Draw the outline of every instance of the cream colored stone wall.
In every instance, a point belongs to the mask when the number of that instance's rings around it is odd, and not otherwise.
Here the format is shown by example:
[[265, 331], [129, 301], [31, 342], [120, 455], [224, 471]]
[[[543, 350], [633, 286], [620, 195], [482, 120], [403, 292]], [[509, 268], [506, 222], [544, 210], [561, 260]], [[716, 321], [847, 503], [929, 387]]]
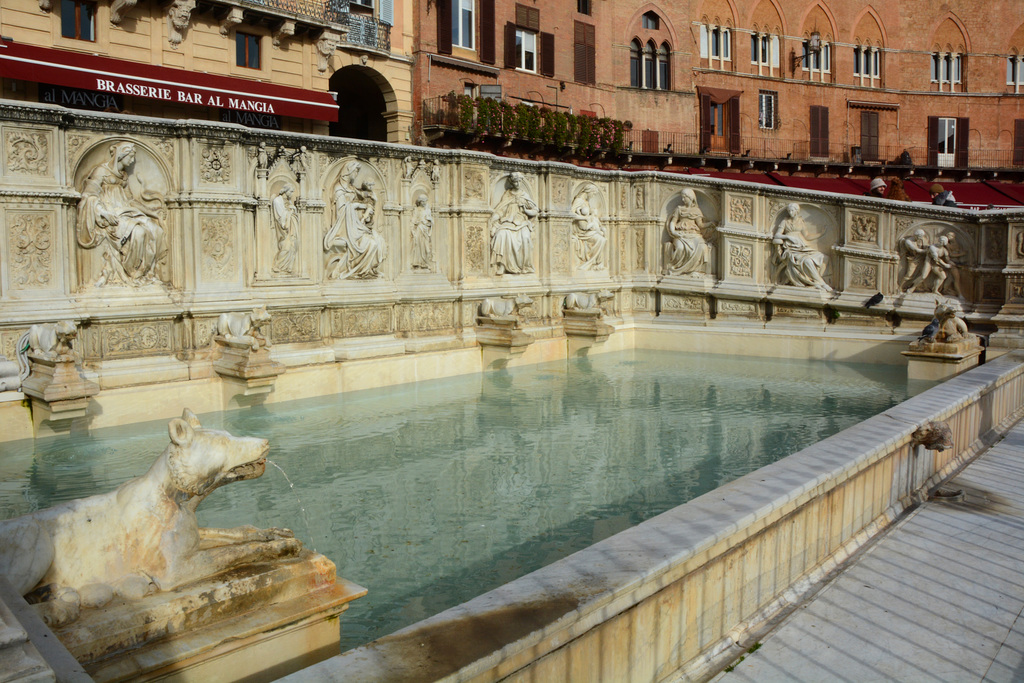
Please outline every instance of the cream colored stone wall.
[[[931, 318], [937, 296], [955, 302], [966, 318], [1006, 347], [1024, 343], [1024, 212], [971, 212], [679, 175], [596, 171], [557, 163], [534, 163], [479, 154], [287, 134], [262, 134], [232, 125], [83, 113], [8, 101], [0, 107], [0, 354], [13, 357], [17, 338], [32, 324], [70, 318], [80, 325], [78, 346], [87, 374], [104, 389], [211, 377], [212, 337], [220, 314], [268, 306], [273, 357], [292, 369], [397, 354], [474, 347], [477, 310], [483, 299], [524, 294], [533, 302], [521, 310], [523, 328], [537, 339], [563, 338], [562, 303], [568, 293], [609, 291], [605, 319], [620, 329], [651, 323], [723, 330], [723, 339], [753, 329], [795, 338], [888, 340], [915, 335]], [[764, 355], [856, 355], [856, 351], [802, 342]], [[430, 209], [429, 263], [418, 263], [413, 227], [423, 224], [423, 208]], [[122, 177], [124, 194], [97, 202], [97, 179]], [[924, 262], [907, 249], [937, 249], [929, 275], [911, 287]], [[111, 171], [114, 157], [133, 145], [134, 163]], [[113, 226], [98, 208], [104, 206], [124, 219]], [[863, 303], [877, 291], [886, 298], [869, 310]], [[493, 212], [516, 214], [504, 230]], [[277, 218], [279, 204], [290, 217], [284, 229]], [[339, 224], [339, 205], [353, 212]], [[287, 201], [277, 201], [287, 186], [294, 189]], [[373, 205], [369, 230], [360, 225]], [[536, 207], [523, 214], [515, 202]]]

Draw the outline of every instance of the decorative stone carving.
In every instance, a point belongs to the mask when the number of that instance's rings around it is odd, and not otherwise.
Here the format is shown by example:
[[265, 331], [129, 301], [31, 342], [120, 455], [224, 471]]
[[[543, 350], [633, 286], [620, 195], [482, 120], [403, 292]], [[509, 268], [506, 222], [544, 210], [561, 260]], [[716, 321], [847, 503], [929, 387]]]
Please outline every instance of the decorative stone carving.
[[578, 267], [583, 270], [602, 270], [606, 268], [604, 254], [607, 241], [607, 232], [599, 217], [601, 196], [596, 187], [586, 186], [577, 193], [572, 203], [571, 210], [573, 215], [572, 226], [572, 236], [573, 250], [577, 260]]
[[287, 37], [291, 37], [295, 35], [296, 27], [295, 20], [287, 19], [279, 22], [272, 30], [272, 43], [274, 47], [280, 47], [282, 40]]
[[357, 187], [355, 183], [362, 167], [360, 161], [350, 161], [344, 168], [334, 188], [335, 221], [325, 235], [323, 246], [327, 254], [326, 275], [328, 279], [365, 279], [378, 277], [380, 267], [387, 255], [387, 246], [382, 235], [373, 228], [377, 201], [372, 180], [365, 180]]
[[317, 60], [317, 68], [320, 73], [326, 73], [329, 67], [329, 62], [334, 53], [341, 43], [341, 36], [337, 33], [333, 31], [324, 31], [317, 40], [316, 44]]
[[602, 302], [613, 299], [613, 294], [606, 289], [596, 293], [580, 292], [571, 293], [566, 296], [563, 306], [563, 328], [567, 337], [580, 337], [599, 342], [606, 341], [615, 328], [601, 321], [604, 313]]
[[877, 243], [878, 231], [878, 217], [874, 215], [854, 213], [850, 216], [851, 239], [854, 241], [868, 243]]
[[827, 292], [834, 291], [822, 278], [826, 268], [826, 255], [809, 247], [805, 240], [806, 226], [799, 205], [791, 202], [786, 207], [773, 235], [774, 280], [780, 284], [817, 288]]
[[217, 324], [217, 335], [227, 340], [241, 342], [249, 346], [252, 351], [257, 351], [261, 348], [269, 348], [270, 344], [263, 332], [263, 328], [271, 323], [271, 317], [267, 310], [265, 305], [255, 307], [251, 313], [224, 313], [219, 316]]
[[206, 146], [202, 149], [200, 163], [200, 175], [203, 181], [210, 183], [226, 183], [230, 181], [231, 175], [231, 168], [230, 153], [223, 148]]
[[482, 200], [484, 197], [484, 189], [485, 185], [483, 172], [476, 170], [470, 170], [465, 173], [464, 179], [464, 183], [467, 199], [478, 199]]
[[67, 137], [67, 155], [68, 161], [75, 161], [84, 144], [89, 141], [90, 137], [83, 135], [69, 134]]
[[753, 249], [750, 245], [740, 244], [731, 244], [729, 252], [729, 271], [731, 275], [742, 277], [753, 277]]
[[486, 253], [487, 246], [484, 235], [486, 229], [480, 225], [469, 225], [466, 227], [465, 250], [465, 254], [467, 269], [473, 273], [482, 273], [485, 271], [487, 262]]
[[432, 163], [430, 173], [430, 179], [432, 184], [436, 185], [440, 182], [441, 178], [441, 165], [439, 161], [435, 159]]
[[729, 218], [730, 222], [751, 225], [753, 221], [753, 200], [749, 197], [732, 197], [729, 201]]
[[700, 278], [704, 277], [710, 254], [709, 240], [712, 236], [713, 223], [706, 221], [697, 203], [696, 195], [693, 189], [687, 188], [681, 192], [680, 203], [669, 217], [666, 227], [668, 240], [663, 247], [663, 256], [664, 260], [663, 273], [667, 275], [689, 275]]
[[514, 297], [498, 298], [486, 298], [480, 305], [477, 319], [476, 334], [478, 343], [486, 347], [496, 347], [510, 355], [520, 355], [535, 339], [520, 329], [521, 310], [531, 305], [533, 301], [530, 297], [521, 294]]
[[78, 331], [74, 321], [61, 321], [54, 323], [34, 324], [18, 341], [20, 374], [23, 392], [32, 399], [34, 410], [33, 419], [38, 422], [44, 420], [59, 421], [86, 415], [89, 398], [100, 392], [100, 386], [85, 379], [77, 366], [73, 346]]
[[296, 177], [301, 181], [310, 171], [313, 165], [313, 160], [312, 155], [308, 150], [306, 146], [302, 145], [294, 152], [287, 156], [291, 168]]
[[405, 332], [422, 332], [438, 330], [451, 330], [454, 326], [453, 308], [449, 302], [429, 302], [411, 305], [402, 308], [400, 329]]
[[273, 224], [277, 237], [277, 251], [272, 266], [272, 272], [276, 274], [293, 275], [297, 272], [299, 222], [298, 211], [293, 200], [295, 190], [291, 185], [285, 184], [278, 191], [271, 202]]
[[872, 263], [855, 262], [851, 264], [850, 275], [850, 286], [866, 289], [877, 289], [878, 277], [878, 269], [877, 265]]
[[276, 343], [295, 343], [319, 341], [321, 337], [320, 332], [320, 314], [318, 310], [299, 310], [297, 311], [276, 311], [272, 323], [272, 336]]
[[432, 241], [433, 216], [426, 195], [422, 193], [416, 197], [412, 218], [412, 266], [413, 270], [429, 271], [433, 269], [434, 262], [433, 258]]
[[602, 290], [598, 292], [574, 292], [565, 296], [563, 307], [563, 311], [594, 311], [603, 312], [603, 302], [611, 300], [615, 297], [609, 290]]
[[233, 281], [236, 275], [235, 258], [234, 220], [229, 217], [202, 216], [200, 220], [201, 242], [201, 276], [204, 281], [213, 282]]
[[78, 244], [85, 249], [102, 248], [105, 266], [95, 286], [118, 283], [136, 286], [162, 281], [157, 270], [167, 251], [165, 232], [160, 219], [164, 204], [162, 196], [144, 188], [137, 197], [129, 184], [136, 160], [136, 150], [133, 142], [118, 142], [109, 147], [110, 160], [94, 167], [85, 180], [78, 205], [77, 228]]
[[53, 279], [52, 253], [53, 239], [50, 214], [8, 214], [8, 232], [11, 255], [10, 271], [12, 285], [18, 289], [41, 288], [50, 286]]
[[530, 273], [534, 272], [533, 259], [533, 232], [536, 227], [536, 219], [539, 213], [538, 205], [529, 197], [523, 173], [513, 172], [508, 175], [504, 192], [493, 211], [490, 220], [491, 254], [491, 263], [494, 267], [497, 275]]
[[343, 337], [366, 336], [388, 334], [393, 331], [391, 309], [387, 307], [374, 307], [370, 308], [342, 309], [334, 311], [333, 326], [334, 334]]
[[146, 474], [123, 485], [112, 492], [70, 502], [0, 523], [0, 570], [22, 595], [36, 587], [51, 584], [37, 608], [52, 627], [77, 620], [82, 608], [101, 608], [116, 596], [135, 601], [154, 591], [169, 591], [248, 563], [263, 562], [297, 554], [302, 546], [288, 529], [259, 529], [249, 526], [226, 529], [200, 529], [193, 510], [210, 492], [224, 484], [262, 476], [269, 444], [264, 439], [235, 437], [223, 431], [202, 428], [197, 417], [186, 408], [182, 417], [169, 423], [170, 444]]
[[556, 178], [552, 184], [552, 198], [555, 203], [562, 205], [566, 202], [568, 193], [568, 180], [561, 178]]
[[966, 322], [957, 316], [953, 307], [936, 300], [934, 318], [917, 340], [910, 343], [909, 350], [902, 353], [909, 358], [908, 375], [909, 379], [944, 379], [978, 364], [982, 348], [980, 340], [976, 335], [969, 333]]
[[638, 211], [643, 211], [645, 207], [645, 188], [642, 186], [638, 186], [634, 188], [634, 209]]
[[0, 355], [0, 392], [9, 391], [19, 391], [23, 377], [18, 362], [7, 360], [6, 356]]
[[170, 322], [141, 322], [107, 327], [105, 330], [103, 355], [110, 358], [171, 353], [172, 328]]
[[49, 175], [49, 167], [48, 136], [43, 133], [38, 133], [16, 130], [11, 130], [6, 132], [5, 138], [6, 146], [7, 170], [12, 173], [41, 176]]
[[252, 313], [222, 313], [218, 319], [215, 339], [221, 354], [214, 364], [214, 370], [221, 376], [243, 384], [242, 394], [249, 395], [271, 391], [276, 377], [284, 372], [285, 368], [282, 364], [272, 360], [269, 354], [270, 344], [262, 329], [271, 324], [271, 318], [264, 305], [253, 308]]
[[965, 255], [957, 242], [955, 233], [948, 232], [929, 245], [927, 235], [923, 229], [917, 229], [911, 234], [900, 240], [899, 247], [903, 270], [905, 274], [901, 281], [901, 290], [910, 293], [921, 291], [939, 294], [950, 275], [953, 290], [957, 296], [963, 297], [960, 270], [958, 261]]
[[224, 18], [220, 20], [219, 30], [221, 35], [228, 36], [232, 28], [242, 23], [244, 16], [244, 11], [240, 8], [230, 8]]
[[138, 0], [112, 0], [110, 8], [110, 20], [111, 24], [118, 25], [120, 24], [125, 14], [133, 8], [136, 4]]
[[176, 49], [183, 39], [183, 35], [189, 27], [191, 13], [195, 8], [196, 4], [196, 0], [173, 0], [168, 7], [167, 14], [168, 40], [172, 47]]
[[938, 422], [932, 421], [928, 421], [919, 427], [912, 435], [911, 445], [914, 447], [923, 446], [928, 450], [944, 451], [953, 447], [953, 443], [952, 432], [947, 422], [943, 421]]
[[635, 270], [640, 271], [645, 270], [646, 262], [645, 254], [646, 250], [646, 230], [643, 228], [637, 228], [634, 233], [635, 257]]

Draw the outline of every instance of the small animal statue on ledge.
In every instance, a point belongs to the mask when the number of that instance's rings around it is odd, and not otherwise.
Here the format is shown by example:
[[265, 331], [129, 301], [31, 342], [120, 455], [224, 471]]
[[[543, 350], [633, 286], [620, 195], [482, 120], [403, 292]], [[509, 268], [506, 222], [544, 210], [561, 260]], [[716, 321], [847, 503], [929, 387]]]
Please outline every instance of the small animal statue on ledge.
[[233, 312], [223, 313], [219, 316], [217, 326], [217, 334], [227, 339], [236, 339], [249, 343], [253, 352], [258, 351], [260, 347], [267, 348], [271, 346], [261, 328], [271, 323], [271, 317], [264, 304], [256, 307], [250, 313]]
[[214, 489], [226, 484], [262, 476], [269, 447], [265, 439], [233, 436], [225, 431], [202, 428], [197, 417], [186, 408], [181, 417], [169, 421], [170, 444], [145, 474], [122, 485], [114, 491], [64, 503], [0, 523], [0, 573], [35, 606], [49, 625], [60, 626], [77, 620], [81, 609], [102, 607], [116, 596], [135, 601], [154, 591], [168, 591], [249, 564], [298, 554], [302, 546], [289, 529], [243, 526], [227, 529], [200, 528], [194, 510]]

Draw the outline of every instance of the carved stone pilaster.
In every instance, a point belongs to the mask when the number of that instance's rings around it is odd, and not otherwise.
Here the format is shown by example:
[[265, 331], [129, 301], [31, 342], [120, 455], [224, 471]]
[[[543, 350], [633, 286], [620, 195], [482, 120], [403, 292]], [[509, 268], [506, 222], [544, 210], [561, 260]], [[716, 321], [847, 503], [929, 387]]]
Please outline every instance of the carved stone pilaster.
[[87, 412], [89, 398], [99, 393], [100, 389], [99, 385], [83, 378], [72, 355], [58, 355], [54, 357], [47, 354], [29, 352], [28, 357], [32, 371], [22, 384], [22, 392], [32, 399], [34, 420], [37, 424], [43, 420], [54, 422], [85, 416]]

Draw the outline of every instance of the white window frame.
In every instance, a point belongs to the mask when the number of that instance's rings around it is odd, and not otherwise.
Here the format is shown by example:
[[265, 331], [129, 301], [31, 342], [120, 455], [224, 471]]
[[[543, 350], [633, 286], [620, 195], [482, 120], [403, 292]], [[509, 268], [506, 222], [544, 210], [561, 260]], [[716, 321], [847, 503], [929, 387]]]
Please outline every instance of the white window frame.
[[826, 81], [825, 75], [831, 73], [831, 43], [822, 42], [821, 47], [819, 52], [813, 53], [809, 51], [810, 40], [804, 40], [802, 44], [802, 70], [809, 73], [809, 80], [824, 82]]
[[867, 45], [859, 45], [854, 47], [854, 75], [859, 81], [859, 85], [869, 87], [877, 87], [880, 83], [880, 51], [878, 47]]
[[950, 117], [938, 117], [938, 138], [935, 142], [937, 155], [937, 165], [941, 167], [953, 167], [955, 163], [958, 130], [957, 132], [957, 119]]
[[[516, 69], [533, 73], [537, 73], [537, 33], [521, 28], [516, 28]], [[532, 62], [532, 67], [527, 65], [528, 56]]]
[[955, 92], [962, 89], [963, 73], [963, 55], [959, 53], [934, 52], [932, 56], [931, 67], [931, 82], [938, 83], [939, 91]]
[[1018, 95], [1021, 91], [1021, 86], [1024, 85], [1024, 58], [1020, 55], [1011, 55], [1007, 57], [1007, 79], [1006, 84], [1014, 86], [1014, 93]]
[[700, 24], [700, 53], [702, 59], [708, 59], [710, 68], [716, 68], [725, 70], [725, 62], [731, 62], [731, 28], [706, 24]]
[[758, 92], [759, 114], [758, 124], [760, 129], [765, 130], [772, 130], [776, 129], [778, 93], [773, 91], [762, 91]]
[[[475, 49], [475, 0], [453, 0], [452, 46], [471, 50]], [[463, 31], [463, 28], [468, 26], [468, 31]]]
[[779, 51], [780, 42], [778, 35], [763, 33], [752, 33], [752, 39], [751, 64], [758, 66], [757, 74], [773, 76], [779, 67]]

